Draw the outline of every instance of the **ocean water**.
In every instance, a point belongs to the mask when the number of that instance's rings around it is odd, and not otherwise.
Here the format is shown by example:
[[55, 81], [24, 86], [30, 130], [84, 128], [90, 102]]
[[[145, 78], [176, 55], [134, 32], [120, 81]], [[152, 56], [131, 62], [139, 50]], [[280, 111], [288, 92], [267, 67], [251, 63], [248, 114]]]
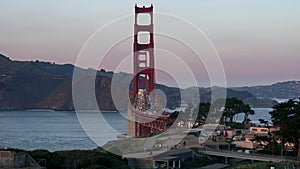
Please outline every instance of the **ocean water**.
[[[271, 122], [271, 115], [268, 113], [270, 112], [274, 109], [270, 108], [252, 108], [255, 112], [255, 114], [253, 115], [249, 115], [249, 119], [250, 119], [252, 123], [259, 124], [259, 119], [263, 119], [268, 121]], [[242, 114], [236, 114], [238, 115], [234, 116], [234, 121], [238, 122], [242, 122], [244, 119], [244, 114], [240, 113]]]
[[[75, 112], [60, 112], [45, 110], [29, 110], [25, 111], [0, 111], [0, 148], [16, 148], [29, 150], [44, 149], [51, 151], [80, 149], [84, 150], [89, 149], [93, 149], [106, 143], [107, 141], [116, 139], [117, 133], [124, 134], [127, 132], [127, 121], [123, 114], [112, 112], [102, 112], [100, 117], [98, 112], [88, 112], [84, 119], [80, 118], [80, 121], [78, 119]], [[268, 112], [273, 109], [267, 108], [255, 108], [256, 115], [249, 117], [254, 122], [258, 122], [258, 119], [262, 118], [268, 120], [271, 118]], [[86, 123], [84, 126], [90, 126], [94, 127], [89, 130], [88, 134], [92, 133], [93, 139], [90, 138], [83, 129], [80, 122]], [[237, 119], [242, 119], [243, 115], [237, 117]], [[108, 123], [110, 127], [106, 127]], [[101, 120], [94, 120], [99, 119]]]
[[[29, 110], [27, 111], [4, 111], [0, 112], [0, 148], [17, 148], [29, 150], [42, 149], [46, 149], [50, 151], [81, 149], [92, 149], [99, 146], [91, 140], [81, 126], [75, 112], [60, 112], [45, 110]], [[107, 122], [117, 131], [121, 133], [126, 133], [127, 127], [127, 122], [125, 118], [118, 113], [110, 112], [102, 112], [102, 120]], [[117, 139], [115, 134], [105, 127], [101, 127], [94, 132], [100, 133], [98, 139], [105, 141], [113, 140]], [[101, 126], [105, 124], [95, 124], [95, 126]], [[91, 120], [91, 125], [94, 125]]]

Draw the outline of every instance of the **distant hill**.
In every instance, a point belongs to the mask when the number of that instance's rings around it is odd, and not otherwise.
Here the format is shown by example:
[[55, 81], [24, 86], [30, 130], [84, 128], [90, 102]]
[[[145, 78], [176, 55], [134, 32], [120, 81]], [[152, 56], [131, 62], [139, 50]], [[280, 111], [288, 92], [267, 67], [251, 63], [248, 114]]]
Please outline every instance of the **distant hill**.
[[[237, 98], [245, 103], [250, 105], [251, 107], [258, 108], [269, 108], [274, 106], [277, 102], [273, 100], [269, 99], [259, 99], [249, 92], [245, 91], [239, 91], [231, 89], [227, 88], [229, 89], [226, 89], [226, 97], [229, 98], [233, 98], [233, 97]], [[214, 87], [213, 89], [207, 88], [208, 91], [203, 93], [200, 98], [201, 102], [210, 102], [212, 90], [214, 90], [217, 94], [219, 89], [220, 90], [222, 89], [219, 87]], [[222, 90], [224, 90], [223, 88]]]
[[285, 82], [281, 82], [270, 85], [260, 86], [246, 87], [242, 87], [232, 88], [232, 89], [240, 91], [247, 91], [251, 93], [255, 96], [259, 98], [265, 98], [269, 99], [274, 98], [282, 99], [299, 98], [300, 96], [300, 81], [289, 81]]
[[[75, 66], [70, 64], [59, 65], [54, 63], [37, 61], [14, 61], [5, 56], [0, 54], [0, 110], [25, 109], [43, 109], [66, 110], [72, 110], [74, 109], [72, 97], [72, 77]], [[111, 96], [111, 83], [114, 72], [108, 72], [103, 69], [97, 72], [95, 91], [97, 101], [100, 109], [105, 110], [116, 110], [114, 103]], [[255, 107], [272, 107], [276, 102], [266, 99], [257, 99], [257, 97], [249, 91], [239, 88], [237, 89], [227, 89], [228, 97], [236, 97]], [[155, 88], [162, 90], [166, 95], [168, 101], [167, 103], [167, 107], [172, 109], [180, 106], [181, 99], [180, 88], [169, 87], [158, 83]], [[183, 100], [187, 103], [197, 101], [194, 90], [190, 90], [193, 88], [191, 88], [181, 90], [184, 95]], [[210, 101], [211, 88], [198, 88], [200, 95], [200, 101], [205, 102]], [[92, 71], [89, 69], [82, 69], [77, 67], [76, 69], [80, 71], [83, 76], [90, 76]], [[125, 73], [116, 73], [119, 77], [123, 78], [133, 75]], [[89, 103], [86, 103], [86, 108], [89, 109]], [[122, 85], [121, 80], [119, 84], [121, 90]]]
[[[46, 62], [34, 61], [13, 61], [0, 54], [0, 109], [44, 109], [67, 110], [74, 110], [72, 99], [72, 79], [74, 66], [69, 64], [62, 65]], [[108, 85], [104, 86], [103, 85], [110, 82], [110, 74], [102, 71], [96, 76], [100, 83], [96, 83], [96, 88], [102, 89], [98, 95], [99, 107], [104, 110], [115, 110], [111, 97], [107, 94], [110, 90], [106, 89]], [[87, 70], [78, 68], [85, 75], [90, 75], [90, 70]]]
[[[7, 63], [11, 61], [9, 58], [1, 54], [0, 55], [0, 65], [1, 67], [5, 65]], [[1, 69], [1, 68], [0, 67], [0, 69]]]

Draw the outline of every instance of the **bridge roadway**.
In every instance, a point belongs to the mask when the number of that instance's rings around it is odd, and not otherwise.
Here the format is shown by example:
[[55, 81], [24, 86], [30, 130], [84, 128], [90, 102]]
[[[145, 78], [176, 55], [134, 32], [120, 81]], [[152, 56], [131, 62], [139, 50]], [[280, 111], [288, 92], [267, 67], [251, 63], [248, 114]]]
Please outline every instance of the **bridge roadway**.
[[168, 124], [171, 124], [175, 121], [166, 116], [159, 115], [155, 115], [150, 113], [135, 111], [135, 119], [141, 127], [145, 127], [150, 129], [150, 131], [158, 131], [162, 132], [167, 130], [168, 128]]
[[232, 158], [243, 159], [256, 161], [273, 162], [294, 162], [294, 160], [292, 159], [279, 156], [262, 154], [258, 153], [250, 153], [252, 154], [241, 153], [229, 151], [215, 151], [202, 150], [198, 151], [200, 152], [207, 155], [219, 156], [223, 157]]
[[[197, 151], [203, 154], [215, 156], [217, 156], [229, 158], [233, 158], [249, 160], [257, 161], [270, 162], [293, 162], [300, 163], [297, 161], [295, 161], [291, 159], [282, 157], [280, 156], [275, 156], [263, 154], [253, 153], [255, 154], [250, 154], [240, 153], [229, 151], [209, 151], [203, 150], [205, 151]], [[153, 151], [151, 154], [143, 152], [124, 155], [123, 154], [123, 158], [145, 158], [153, 156], [158, 155], [166, 151], [167, 150], [164, 151]], [[180, 154], [180, 151], [183, 151], [183, 149], [179, 149], [177, 150]], [[199, 156], [199, 154], [195, 152], [193, 153], [197, 156]]]

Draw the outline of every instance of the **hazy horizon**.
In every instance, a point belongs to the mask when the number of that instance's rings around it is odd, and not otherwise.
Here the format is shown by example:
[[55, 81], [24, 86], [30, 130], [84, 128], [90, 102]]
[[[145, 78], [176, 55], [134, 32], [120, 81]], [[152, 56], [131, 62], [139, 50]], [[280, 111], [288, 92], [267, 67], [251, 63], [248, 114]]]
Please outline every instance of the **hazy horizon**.
[[[238, 87], [247, 87], [260, 86], [271, 85], [277, 83], [287, 82], [292, 81], [299, 81], [300, 83], [300, 80], [294, 79], [289, 79], [291, 80], [276, 81], [264, 84], [250, 85], [234, 86], [229, 86], [229, 85], [225, 87], [231, 88]], [[39, 60], [15, 60], [6, 55], [2, 53], [0, 53], [1, 54], [7, 57], [13, 61], [27, 61], [32, 62], [30, 61], [34, 62], [36, 61], [48, 63], [53, 63], [59, 65], [71, 64], [74, 65], [71, 63], [56, 63], [51, 61]], [[197, 87], [205, 87], [203, 88], [212, 87], [216, 87], [214, 86], [189, 86], [184, 88]], [[118, 71], [120, 72], [113, 72], [116, 73], [125, 73], [133, 75], [132, 74], [134, 73], [130, 72], [122, 72]], [[171, 86], [167, 84], [159, 83], [159, 82], [156, 84], [168, 85], [166, 86], [173, 87], [178, 87], [176, 86]], [[107, 72], [110, 72], [110, 70], [103, 69]], [[95, 71], [99, 71], [102, 69], [95, 69]], [[79, 67], [79, 68], [88, 69], [88, 68]], [[218, 87], [224, 87], [222, 86], [215, 86]]]
[[[134, 3], [147, 6], [153, 3], [155, 11], [161, 13], [166, 13], [178, 16], [187, 20], [202, 30], [210, 39], [218, 51], [224, 66], [228, 86], [248, 86], [272, 84], [278, 82], [293, 80], [300, 80], [300, 59], [298, 50], [300, 46], [300, 24], [299, 19], [300, 13], [298, 9], [300, 1], [294, 0], [289, 1], [273, 0], [267, 0], [263, 1], [253, 0], [238, 1], [234, 0], [223, 1], [211, 0], [192, 0], [188, 2], [167, 0], [163, 1], [154, 0], [146, 3], [142, 1], [99, 1], [95, 0], [89, 1], [50, 1], [28, 0], [24, 1], [10, 0], [0, 0], [1, 4], [0, 9], [0, 37], [0, 52], [14, 60], [37, 60], [54, 62], [59, 64], [74, 63], [82, 47], [91, 35], [102, 26], [111, 21], [120, 17], [134, 14]], [[203, 74], [203, 79], [198, 78], [199, 84], [205, 86], [209, 84], [207, 76]], [[181, 30], [189, 36], [188, 32], [183, 24]], [[181, 71], [174, 62], [174, 72]], [[185, 80], [185, 75], [178, 72], [178, 76]], [[132, 27], [128, 28], [121, 28], [133, 33]], [[102, 68], [110, 71], [110, 64]], [[104, 39], [114, 36], [113, 30], [111, 35], [107, 35]], [[130, 44], [126, 50], [132, 50], [132, 45]], [[155, 22], [155, 26], [166, 24]], [[129, 68], [125, 72], [132, 73]], [[187, 79], [185, 85], [190, 86]], [[154, 18], [157, 22], [160, 18]], [[191, 65], [195, 67], [200, 65]], [[78, 65], [87, 68], [82, 65]]]

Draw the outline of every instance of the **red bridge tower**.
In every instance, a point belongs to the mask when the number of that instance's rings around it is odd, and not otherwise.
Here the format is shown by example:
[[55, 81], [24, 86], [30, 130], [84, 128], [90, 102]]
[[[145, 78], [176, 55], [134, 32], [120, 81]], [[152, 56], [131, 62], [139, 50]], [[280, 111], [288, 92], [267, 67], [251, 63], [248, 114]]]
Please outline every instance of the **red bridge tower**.
[[[138, 114], [143, 115], [143, 113], [149, 109], [149, 98], [150, 92], [155, 89], [155, 80], [154, 57], [154, 37], [153, 33], [154, 29], [153, 22], [153, 4], [149, 7], [139, 7], [135, 4], [135, 17], [134, 32], [133, 55], [134, 78], [133, 81], [133, 92], [132, 96], [134, 97], [133, 106], [129, 105], [128, 112], [128, 136], [133, 137], [144, 136], [151, 133], [151, 126], [146, 127], [145, 124], [147, 123], [142, 124], [141, 118], [139, 118]], [[140, 15], [148, 15], [149, 21], [151, 23], [143, 24], [138, 23]], [[141, 41], [142, 36], [148, 36], [148, 42], [146, 43]]]
[[[153, 24], [153, 8], [152, 4], [151, 7], [147, 8], [145, 7], [141, 8], [136, 5], [135, 8], [135, 14], [134, 37], [134, 42], [133, 46], [134, 58], [134, 83], [133, 94], [136, 98], [137, 93], [138, 95], [139, 90], [142, 90], [148, 94], [155, 89], [155, 81], [154, 58], [154, 42], [153, 29], [154, 31]], [[146, 25], [139, 25], [138, 20], [138, 18], [140, 14], [146, 15], [144, 14], [146, 14], [150, 16], [150, 21], [151, 22]], [[144, 44], [140, 42], [141, 36], [148, 36], [149, 38], [149, 43], [145, 44]]]
[[[153, 132], [162, 132], [168, 129], [173, 122], [169, 117], [160, 115], [160, 110], [157, 111], [159, 101], [154, 92], [155, 86], [155, 78], [154, 55], [154, 41], [153, 10], [153, 6], [147, 7], [138, 7], [136, 4], [135, 9], [135, 23], [134, 27], [133, 62], [134, 70], [133, 89], [133, 93], [134, 99], [132, 105], [130, 102], [128, 109], [128, 137], [135, 137], [146, 136]], [[150, 19], [148, 24], [139, 24], [138, 20], [140, 15], [148, 15]], [[141, 41], [141, 36], [146, 36], [144, 35], [148, 35], [148, 42], [146, 43]]]

